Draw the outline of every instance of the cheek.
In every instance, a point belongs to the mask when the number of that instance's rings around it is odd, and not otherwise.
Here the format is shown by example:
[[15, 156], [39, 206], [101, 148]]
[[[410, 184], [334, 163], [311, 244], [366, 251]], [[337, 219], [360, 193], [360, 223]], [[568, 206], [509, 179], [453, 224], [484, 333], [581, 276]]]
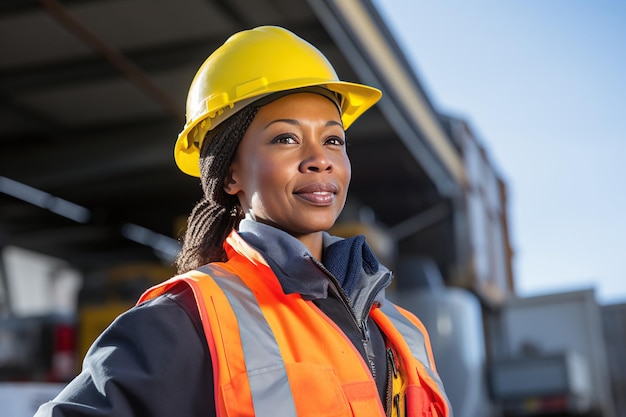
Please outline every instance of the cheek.
[[287, 181], [299, 173], [299, 166], [301, 162], [299, 158], [293, 158], [289, 155], [279, 156], [273, 156], [270, 158], [266, 158], [257, 168], [258, 176], [266, 179], [266, 181]]
[[279, 161], [269, 163], [265, 162], [256, 166], [250, 166], [247, 179], [248, 182], [247, 187], [251, 196], [253, 196], [257, 203], [261, 200], [265, 200], [263, 204], [271, 204], [271, 201], [277, 200], [277, 196], [284, 192], [285, 188], [289, 182], [290, 178], [284, 164]]
[[346, 155], [341, 166], [342, 166], [344, 174], [345, 177], [347, 182], [349, 183], [351, 179], [351, 164], [350, 160], [347, 155]]
[[261, 188], [265, 187], [269, 188], [273, 188], [275, 185], [277, 180], [281, 178], [280, 163], [267, 163], [265, 164], [261, 164], [255, 171], [255, 178], [260, 189]]

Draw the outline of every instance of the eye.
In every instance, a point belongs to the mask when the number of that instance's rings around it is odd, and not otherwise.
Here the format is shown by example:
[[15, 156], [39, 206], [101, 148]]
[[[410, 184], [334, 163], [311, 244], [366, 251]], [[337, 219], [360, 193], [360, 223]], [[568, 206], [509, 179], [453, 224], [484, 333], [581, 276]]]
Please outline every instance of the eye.
[[284, 144], [295, 144], [299, 142], [295, 136], [296, 135], [288, 134], [282, 134], [277, 136], [273, 139], [271, 143]]
[[338, 146], [344, 146], [346, 142], [345, 139], [342, 138], [338, 136], [331, 136], [326, 139], [325, 144], [329, 145]]

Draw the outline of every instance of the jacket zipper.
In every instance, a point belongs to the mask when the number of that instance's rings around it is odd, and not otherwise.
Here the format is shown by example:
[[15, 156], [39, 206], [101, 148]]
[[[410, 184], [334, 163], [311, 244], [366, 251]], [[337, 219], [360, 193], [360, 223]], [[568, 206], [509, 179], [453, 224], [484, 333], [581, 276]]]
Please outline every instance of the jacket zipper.
[[395, 364], [393, 356], [393, 353], [389, 347], [386, 351], [387, 357], [387, 374], [386, 389], [385, 408], [387, 417], [391, 417], [393, 396], [393, 379], [396, 374], [397, 376], [397, 369], [395, 368]]
[[[386, 396], [386, 406], [387, 404], [386, 413], [387, 417], [397, 417], [401, 417], [400, 402], [400, 393], [394, 393], [394, 383], [399, 376], [398, 370], [393, 350], [389, 348], [386, 350], [388, 367], [388, 374]], [[392, 413], [395, 408], [396, 415], [392, 416]]]
[[[377, 371], [374, 360], [374, 353], [372, 349], [369, 329], [367, 323], [367, 315], [365, 320], [358, 320], [347, 295], [333, 274], [320, 262], [312, 257], [310, 259], [331, 279], [334, 289], [339, 296], [344, 306], [348, 311], [353, 321], [361, 333], [362, 345], [366, 353], [367, 361], [374, 380], [376, 380], [377, 375]], [[373, 306], [375, 295], [382, 286], [379, 284], [378, 286], [373, 288], [368, 299], [368, 306]], [[382, 280], [381, 280], [381, 282], [387, 282]]]

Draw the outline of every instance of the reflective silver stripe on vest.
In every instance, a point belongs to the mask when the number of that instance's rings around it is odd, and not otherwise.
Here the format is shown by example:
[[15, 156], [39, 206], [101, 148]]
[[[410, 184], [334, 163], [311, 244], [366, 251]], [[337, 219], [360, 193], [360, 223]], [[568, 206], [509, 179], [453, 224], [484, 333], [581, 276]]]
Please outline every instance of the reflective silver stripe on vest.
[[424, 365], [429, 375], [437, 384], [439, 392], [446, 402], [451, 416], [452, 416], [452, 410], [441, 380], [438, 374], [432, 369], [432, 365], [426, 349], [425, 337], [421, 330], [408, 319], [400, 313], [396, 306], [389, 302], [384, 302], [380, 308], [389, 318], [408, 344], [412, 355]]
[[197, 270], [211, 276], [226, 296], [234, 312], [238, 322], [245, 364], [250, 385], [255, 416], [267, 417], [284, 416], [297, 416], [295, 406], [283, 360], [275, 337], [252, 291], [243, 283], [239, 277], [214, 265], [205, 265]]
[[389, 302], [384, 302], [381, 306], [381, 310], [385, 313], [406, 341], [411, 351], [412, 355], [429, 369], [431, 368], [430, 358], [426, 349], [425, 338], [420, 329], [400, 313], [396, 306]]

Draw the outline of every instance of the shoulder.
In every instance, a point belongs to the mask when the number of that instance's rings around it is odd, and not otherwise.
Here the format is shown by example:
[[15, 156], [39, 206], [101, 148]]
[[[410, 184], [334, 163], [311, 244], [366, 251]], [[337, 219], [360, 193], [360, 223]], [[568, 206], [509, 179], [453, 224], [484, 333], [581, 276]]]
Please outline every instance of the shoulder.
[[146, 316], [156, 316], [155, 319], [168, 321], [182, 319], [191, 321], [198, 334], [203, 337], [202, 324], [198, 310], [195, 296], [191, 287], [182, 281], [166, 292], [150, 300], [144, 302], [131, 309], [125, 313], [127, 319], [140, 319]]
[[106, 414], [127, 417], [138, 415], [164, 416], [175, 415], [214, 415], [213, 402], [207, 400], [207, 393], [213, 393], [211, 360], [206, 341], [202, 332], [198, 330], [199, 319], [193, 309], [195, 302], [192, 293], [183, 286], [177, 286], [170, 291], [130, 309], [116, 318], [99, 336], [89, 350], [84, 360], [82, 372], [53, 400], [43, 405], [37, 416], [66, 416], [79, 414], [85, 416]]

